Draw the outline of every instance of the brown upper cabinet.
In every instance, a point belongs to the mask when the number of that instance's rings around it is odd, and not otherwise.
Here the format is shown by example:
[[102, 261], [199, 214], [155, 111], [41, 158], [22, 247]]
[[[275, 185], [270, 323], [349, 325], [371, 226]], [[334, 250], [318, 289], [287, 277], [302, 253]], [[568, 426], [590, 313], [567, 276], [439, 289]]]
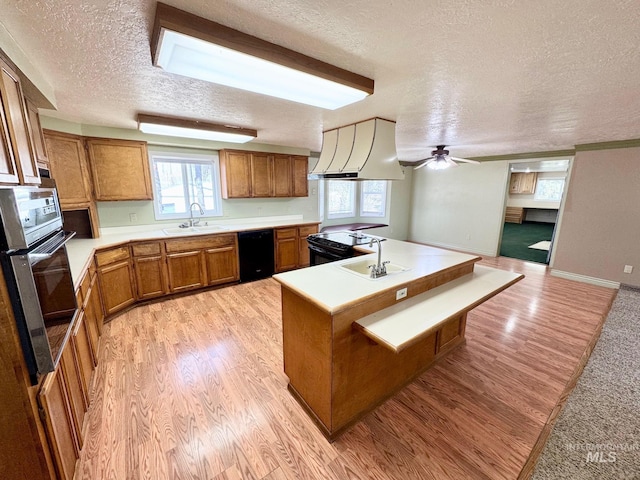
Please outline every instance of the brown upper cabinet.
[[22, 91], [20, 80], [16, 72], [5, 62], [0, 59], [0, 101], [1, 105], [0, 132], [0, 181], [6, 183], [37, 184], [41, 183], [32, 141], [31, 128], [25, 101]]
[[147, 147], [147, 142], [100, 138], [86, 138], [90, 169], [92, 174], [95, 197], [96, 201], [133, 200], [152, 200], [153, 196], [151, 184]]
[[31, 127], [31, 136], [33, 147], [33, 149], [38, 167], [49, 170], [49, 161], [44, 138], [41, 126], [38, 109], [35, 104], [28, 99], [26, 100], [27, 111]]
[[308, 196], [308, 157], [302, 156], [292, 156], [293, 196], [296, 197], [304, 197]]
[[220, 150], [220, 157], [222, 192], [223, 198], [254, 198], [308, 196], [308, 158], [303, 156], [294, 156], [279, 154], [233, 150]]
[[531, 172], [527, 173], [525, 172], [516, 172], [511, 174], [509, 188], [509, 194], [534, 194], [535, 192], [537, 177], [537, 172]]
[[91, 184], [85, 151], [83, 137], [44, 129], [43, 133], [46, 146], [50, 159], [50, 174], [56, 181], [58, 193], [63, 209], [67, 206], [73, 206], [87, 204], [92, 201]]

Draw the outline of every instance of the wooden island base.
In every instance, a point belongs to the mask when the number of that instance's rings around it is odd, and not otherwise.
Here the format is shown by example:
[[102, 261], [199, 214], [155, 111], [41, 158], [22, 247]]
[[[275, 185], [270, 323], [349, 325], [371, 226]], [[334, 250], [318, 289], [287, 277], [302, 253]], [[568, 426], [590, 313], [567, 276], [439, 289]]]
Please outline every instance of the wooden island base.
[[[409, 301], [397, 302], [395, 296], [397, 286], [371, 298], [366, 298], [331, 313], [309, 298], [282, 284], [282, 303], [284, 370], [289, 379], [289, 390], [310, 414], [327, 438], [332, 441], [354, 423], [396, 393], [457, 346], [463, 344], [468, 311], [521, 279], [523, 275], [480, 267], [476, 273], [472, 262], [440, 273], [426, 282], [414, 282], [407, 284]], [[375, 342], [376, 325], [370, 323], [370, 318], [390, 314], [383, 321], [397, 322], [398, 329], [402, 329], [412, 302], [419, 308], [418, 318], [429, 325], [399, 346], [380, 338]], [[498, 277], [497, 281], [487, 283], [486, 276]], [[448, 297], [462, 300], [451, 302]]]
[[[431, 367], [434, 363], [455, 348], [465, 343], [464, 334], [466, 319], [466, 313], [462, 318], [451, 320], [440, 330], [414, 345], [411, 350], [406, 350], [399, 356], [354, 331], [354, 336], [365, 340], [363, 345], [354, 344], [355, 350], [361, 351], [353, 356], [370, 361], [378, 361], [377, 365], [366, 366], [360, 365], [352, 365], [356, 368], [343, 368], [340, 374], [345, 375], [355, 375], [353, 385], [361, 390], [357, 392], [352, 388], [348, 388], [349, 382], [342, 382], [341, 391], [334, 399], [344, 403], [336, 409], [336, 419], [341, 422], [329, 428], [306, 401], [303, 395], [297, 391], [294, 385], [290, 382], [287, 389], [308, 413], [328, 440], [332, 442], [367, 414], [393, 396]], [[373, 349], [368, 353], [364, 352]]]

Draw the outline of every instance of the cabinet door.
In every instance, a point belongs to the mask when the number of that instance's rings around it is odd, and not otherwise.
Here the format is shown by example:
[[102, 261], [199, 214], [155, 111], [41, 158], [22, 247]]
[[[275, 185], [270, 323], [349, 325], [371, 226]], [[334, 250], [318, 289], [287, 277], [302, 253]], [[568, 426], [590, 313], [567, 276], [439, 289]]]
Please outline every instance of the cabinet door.
[[64, 378], [59, 369], [48, 374], [44, 381], [39, 396], [39, 402], [45, 416], [45, 427], [54, 459], [61, 480], [73, 480], [78, 453], [75, 436], [74, 422], [70, 411]]
[[287, 155], [275, 155], [274, 158], [273, 168], [274, 184], [274, 197], [292, 197], [292, 174], [293, 173], [291, 156]]
[[48, 130], [44, 130], [43, 134], [49, 158], [51, 175], [56, 181], [56, 185], [62, 206], [68, 205], [87, 204], [92, 201], [91, 187], [88, 166], [82, 137]]
[[37, 184], [41, 183], [35, 155], [31, 141], [31, 133], [26, 106], [19, 78], [17, 74], [5, 63], [0, 61], [2, 73], [1, 79], [2, 101], [12, 145], [20, 182], [24, 184]]
[[519, 193], [526, 194], [534, 194], [536, 185], [537, 177], [537, 172], [532, 172], [528, 173], [521, 174], [521, 180], [520, 189]]
[[509, 185], [509, 193], [514, 194], [520, 193], [519, 192], [520, 188], [521, 174], [519, 173], [511, 173]]
[[167, 280], [166, 265], [163, 257], [160, 254], [159, 256], [139, 257], [134, 257], [134, 270], [136, 279], [137, 295], [137, 299], [146, 299], [161, 296], [167, 293]]
[[[88, 303], [93, 306], [92, 310], [94, 315], [94, 319], [97, 330], [98, 337], [102, 334], [104, 319], [104, 311], [102, 301], [101, 292], [99, 286], [98, 280], [98, 276], [94, 275], [91, 281], [92, 286], [90, 292], [88, 296]], [[97, 358], [96, 363], [97, 365]]]
[[127, 260], [98, 268], [98, 276], [103, 306], [105, 315], [108, 316], [113, 314], [134, 303], [135, 299], [132, 283], [132, 278], [130, 262]]
[[300, 156], [292, 156], [293, 167], [293, 197], [304, 197], [308, 196], [308, 157]]
[[59, 372], [64, 376], [64, 380], [66, 385], [70, 410], [76, 436], [78, 451], [82, 449], [83, 443], [83, 436], [82, 432], [84, 423], [85, 415], [88, 405], [88, 398], [85, 398], [83, 384], [81, 378], [81, 373], [74, 354], [72, 342], [67, 342], [62, 352], [58, 368]]
[[195, 251], [183, 252], [167, 254], [167, 265], [169, 281], [169, 291], [176, 292], [184, 291], [205, 286], [205, 271], [202, 256], [202, 249]]
[[95, 369], [94, 359], [90, 344], [89, 336], [84, 311], [80, 311], [75, 324], [72, 334], [72, 342], [77, 362], [81, 376], [81, 382], [84, 395], [88, 406], [90, 402], [90, 397], [92, 376]]
[[100, 334], [98, 323], [98, 316], [99, 314], [97, 310], [103, 307], [100, 305], [96, 305], [95, 298], [98, 294], [97, 278], [94, 278], [92, 283], [85, 298], [83, 309], [84, 313], [84, 321], [89, 341], [93, 366], [97, 365], [98, 361], [99, 340]]
[[37, 107], [32, 102], [27, 99], [26, 102], [28, 115], [31, 128], [31, 137], [35, 155], [36, 157], [37, 165], [41, 168], [49, 169], [49, 160], [47, 154], [43, 133], [41, 127], [39, 113]]
[[276, 253], [275, 251], [276, 263], [275, 268], [276, 272], [280, 272], [297, 268], [298, 262], [298, 233], [297, 228], [287, 228], [285, 229], [277, 229], [275, 242]]
[[152, 200], [153, 196], [150, 177], [150, 169], [146, 142], [98, 138], [86, 138], [89, 160], [96, 200], [101, 201], [124, 200]]
[[310, 226], [299, 227], [298, 244], [299, 249], [298, 266], [301, 267], [306, 267], [310, 265], [310, 253], [308, 247], [307, 236], [316, 233], [318, 229], [316, 225]]
[[226, 150], [222, 150], [220, 158], [222, 185], [222, 194], [223, 198], [247, 198], [251, 197], [251, 176], [250, 153], [246, 152], [239, 152]]
[[18, 184], [19, 182], [18, 171], [16, 166], [10, 139], [7, 121], [4, 111], [5, 96], [2, 88], [0, 88], [0, 183], [5, 183]]
[[234, 246], [211, 249], [205, 250], [205, 260], [206, 264], [208, 285], [213, 285], [239, 281], [239, 273], [237, 248]]
[[269, 197], [273, 196], [273, 156], [265, 153], [251, 153], [251, 197]]

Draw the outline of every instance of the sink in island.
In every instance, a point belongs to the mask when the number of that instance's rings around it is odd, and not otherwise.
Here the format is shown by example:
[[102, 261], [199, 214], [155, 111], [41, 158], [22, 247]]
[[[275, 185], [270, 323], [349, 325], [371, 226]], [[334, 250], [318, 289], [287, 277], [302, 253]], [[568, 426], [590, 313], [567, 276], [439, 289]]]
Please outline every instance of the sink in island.
[[342, 267], [354, 264], [354, 258], [275, 275], [282, 288], [283, 347], [285, 373], [289, 379], [289, 389], [309, 413], [329, 440], [333, 440], [348, 427], [414, 379], [440, 358], [464, 342], [467, 312], [521, 279], [524, 275], [476, 265], [481, 257], [395, 240], [386, 240], [383, 247], [383, 260], [402, 267], [394, 270], [393, 274], [374, 279], [367, 278], [361, 265], [376, 263], [377, 254], [357, 258], [358, 273]]

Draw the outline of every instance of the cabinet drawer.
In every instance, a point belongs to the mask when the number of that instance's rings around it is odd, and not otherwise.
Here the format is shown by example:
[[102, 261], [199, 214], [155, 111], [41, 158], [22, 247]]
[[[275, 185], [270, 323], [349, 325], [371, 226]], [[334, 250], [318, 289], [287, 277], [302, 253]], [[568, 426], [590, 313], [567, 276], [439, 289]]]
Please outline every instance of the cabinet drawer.
[[318, 229], [316, 224], [312, 226], [303, 226], [299, 227], [299, 236], [303, 238], [305, 238], [309, 235], [317, 233]]
[[122, 247], [96, 252], [95, 256], [96, 262], [98, 267], [106, 265], [115, 262], [127, 259], [130, 257], [128, 247]]
[[157, 242], [151, 242], [149, 243], [141, 243], [132, 245], [132, 252], [133, 256], [146, 256], [161, 255], [161, 243]]
[[236, 238], [236, 234], [221, 234], [206, 237], [184, 238], [167, 241], [165, 243], [167, 253], [181, 252], [213, 248], [217, 248], [235, 245]]
[[296, 238], [297, 236], [297, 228], [292, 228], [276, 229], [276, 239], [278, 240], [288, 238]]

